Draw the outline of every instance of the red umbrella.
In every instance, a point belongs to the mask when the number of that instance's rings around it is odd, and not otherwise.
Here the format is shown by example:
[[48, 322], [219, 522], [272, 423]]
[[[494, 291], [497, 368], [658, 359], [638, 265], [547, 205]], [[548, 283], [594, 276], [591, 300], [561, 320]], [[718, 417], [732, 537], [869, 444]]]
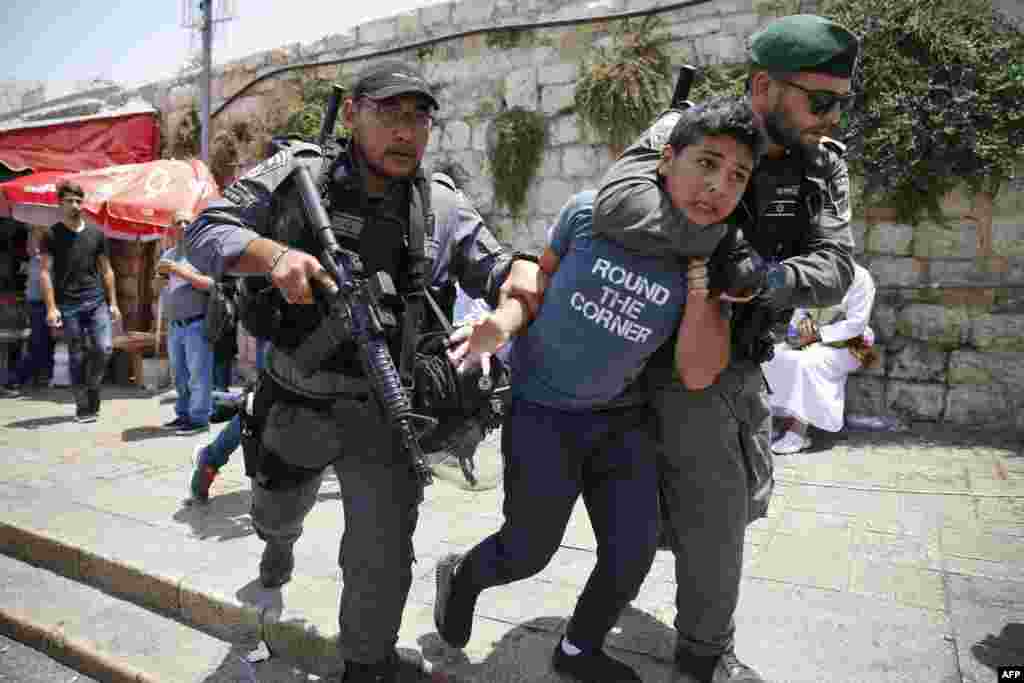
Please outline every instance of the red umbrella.
[[41, 225], [49, 225], [62, 219], [56, 192], [56, 183], [62, 179], [78, 183], [87, 193], [83, 206], [87, 219], [98, 226], [110, 237], [133, 240], [148, 241], [158, 239], [171, 222], [174, 213], [180, 209], [191, 214], [204, 203], [219, 193], [216, 183], [203, 161], [158, 160], [144, 163], [115, 166], [76, 173], [40, 172], [0, 184], [0, 192], [5, 198], [11, 216], [24, 222]]

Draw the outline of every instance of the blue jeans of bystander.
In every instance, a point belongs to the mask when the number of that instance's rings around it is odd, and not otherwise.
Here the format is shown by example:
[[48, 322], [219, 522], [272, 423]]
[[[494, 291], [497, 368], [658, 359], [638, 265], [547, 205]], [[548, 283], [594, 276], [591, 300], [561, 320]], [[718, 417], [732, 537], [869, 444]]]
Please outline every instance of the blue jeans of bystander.
[[169, 329], [168, 350], [171, 363], [174, 368], [174, 377], [177, 396], [175, 407], [176, 415], [180, 418], [186, 418], [196, 425], [208, 425], [212, 406], [212, 378], [213, 352], [204, 335], [205, 319], [199, 318], [189, 321], [171, 321]]

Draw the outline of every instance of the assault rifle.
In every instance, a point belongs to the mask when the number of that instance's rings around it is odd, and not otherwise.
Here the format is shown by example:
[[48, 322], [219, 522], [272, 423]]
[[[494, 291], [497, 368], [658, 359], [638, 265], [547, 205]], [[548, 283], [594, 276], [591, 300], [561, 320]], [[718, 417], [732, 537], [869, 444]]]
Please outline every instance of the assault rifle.
[[[413, 426], [413, 420], [432, 421], [413, 412], [411, 399], [402, 382], [388, 346], [388, 335], [399, 327], [394, 310], [401, 300], [390, 276], [382, 270], [367, 277], [358, 254], [340, 247], [331, 228], [331, 224], [310, 170], [300, 161], [293, 170], [294, 182], [305, 211], [306, 224], [316, 235], [321, 249], [318, 259], [325, 270], [312, 280], [318, 295], [326, 305], [326, 313], [319, 327], [296, 349], [295, 359], [301, 371], [312, 375], [345, 341], [355, 342], [364, 373], [400, 447], [408, 455], [411, 468], [420, 482], [420, 495], [422, 499], [422, 487], [432, 483], [432, 475]], [[333, 127], [341, 97], [341, 88], [335, 87], [329, 99], [320, 137], [321, 151]]]

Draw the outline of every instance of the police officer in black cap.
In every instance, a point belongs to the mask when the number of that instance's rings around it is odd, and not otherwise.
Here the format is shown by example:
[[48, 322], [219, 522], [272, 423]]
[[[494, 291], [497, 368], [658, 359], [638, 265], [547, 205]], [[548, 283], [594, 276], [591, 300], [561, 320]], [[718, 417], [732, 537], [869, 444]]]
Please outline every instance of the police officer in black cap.
[[[252, 522], [266, 546], [260, 564], [260, 581], [269, 589], [289, 582], [294, 565], [293, 546], [301, 534], [303, 521], [314, 504], [324, 468], [334, 466], [340, 484], [345, 526], [339, 557], [344, 585], [340, 600], [338, 648], [345, 663], [344, 682], [444, 681], [438, 671], [428, 680], [428, 663], [396, 652], [395, 643], [412, 578], [413, 536], [417, 520], [421, 486], [373, 400], [353, 343], [344, 343], [311, 374], [299, 361], [303, 346], [324, 320], [320, 306], [315, 306], [311, 283], [323, 276], [316, 238], [305, 224], [302, 204], [294, 188], [293, 166], [308, 156], [308, 145], [296, 140], [280, 140], [275, 154], [225, 190], [223, 199], [204, 211], [186, 232], [190, 258], [198, 268], [219, 278], [224, 273], [267, 276], [267, 290], [244, 298], [242, 321], [255, 310], [278, 299], [265, 330], [249, 330], [272, 341], [249, 421], [255, 428], [255, 457], [246, 449], [246, 467], [253, 479]], [[385, 271], [403, 294], [424, 286], [434, 290], [456, 280], [471, 297], [483, 298], [492, 306], [518, 306], [534, 313], [538, 304], [539, 271], [535, 262], [507, 253], [489, 232], [476, 210], [445, 176], [426, 180], [421, 165], [438, 101], [418, 70], [402, 62], [390, 60], [367, 66], [342, 104], [342, 122], [352, 133], [322, 177], [333, 231], [340, 246], [359, 254], [366, 275]], [[317, 174], [322, 167], [318, 158], [309, 168]], [[402, 353], [391, 338], [392, 356]]]
[[[827, 136], [852, 98], [851, 83], [859, 48], [858, 39], [844, 27], [816, 15], [793, 15], [774, 20], [750, 39], [749, 102], [771, 142], [734, 217], [761, 264], [751, 301], [749, 293], [733, 306], [731, 362], [710, 388], [689, 392], [671, 374], [673, 340], [665, 344], [648, 366], [644, 381], [653, 386], [661, 440], [661, 494], [667, 541], [676, 556], [677, 664], [688, 683], [760, 683], [764, 679], [734, 655], [734, 613], [738, 600], [746, 525], [765, 514], [772, 489], [771, 416], [760, 365], [772, 347], [770, 326], [789, 319], [793, 307], [817, 307], [838, 304], [852, 281], [854, 272], [848, 173], [843, 145]], [[610, 169], [602, 185], [610, 191], [595, 206], [595, 233], [622, 239], [651, 230], [669, 218], [655, 202], [644, 206], [645, 178], [659, 155], [658, 131], [671, 129], [678, 111], [662, 116]], [[729, 289], [733, 282], [719, 282], [720, 288]]]

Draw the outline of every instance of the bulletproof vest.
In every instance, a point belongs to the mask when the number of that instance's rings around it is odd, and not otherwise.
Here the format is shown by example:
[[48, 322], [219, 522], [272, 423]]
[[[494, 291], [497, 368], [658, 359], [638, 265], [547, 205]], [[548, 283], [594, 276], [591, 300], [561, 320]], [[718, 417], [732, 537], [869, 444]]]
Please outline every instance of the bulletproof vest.
[[841, 143], [825, 138], [815, 158], [809, 158], [794, 151], [780, 159], [763, 159], [742, 201], [742, 207], [738, 212], [746, 212], [751, 223], [744, 227], [744, 235], [760, 256], [768, 260], [780, 261], [805, 252], [808, 224], [820, 216], [827, 190], [825, 176], [829, 154], [841, 154], [845, 149]]
[[[383, 197], [368, 197], [364, 191], [357, 163], [346, 148], [334, 149], [335, 156], [318, 179], [338, 245], [359, 254], [366, 277], [382, 270], [390, 275], [400, 293], [413, 291], [428, 285], [438, 248], [430, 186], [420, 171], [414, 179], [395, 181]], [[274, 346], [286, 353], [297, 346], [319, 326], [323, 316], [319, 307], [287, 305], [275, 288], [264, 286], [263, 297], [274, 301], [273, 305], [252, 306], [256, 287], [244, 287], [242, 296], [250, 300], [240, 302], [240, 315], [245, 325], [247, 308], [258, 310], [262, 325], [254, 321], [246, 325], [254, 335], [268, 337]], [[320, 254], [321, 244], [306, 224], [302, 202], [291, 179], [287, 179], [273, 190], [269, 237], [312, 254]], [[360, 377], [362, 371], [354, 344], [346, 342], [326, 362], [322, 370]], [[454, 185], [444, 174], [434, 174], [435, 183], [445, 189], [437, 193], [446, 211], [454, 201]], [[304, 148], [304, 143], [277, 142], [284, 150]], [[399, 335], [391, 341], [392, 356], [397, 359]], [[255, 331], [249, 324], [262, 328]]]

